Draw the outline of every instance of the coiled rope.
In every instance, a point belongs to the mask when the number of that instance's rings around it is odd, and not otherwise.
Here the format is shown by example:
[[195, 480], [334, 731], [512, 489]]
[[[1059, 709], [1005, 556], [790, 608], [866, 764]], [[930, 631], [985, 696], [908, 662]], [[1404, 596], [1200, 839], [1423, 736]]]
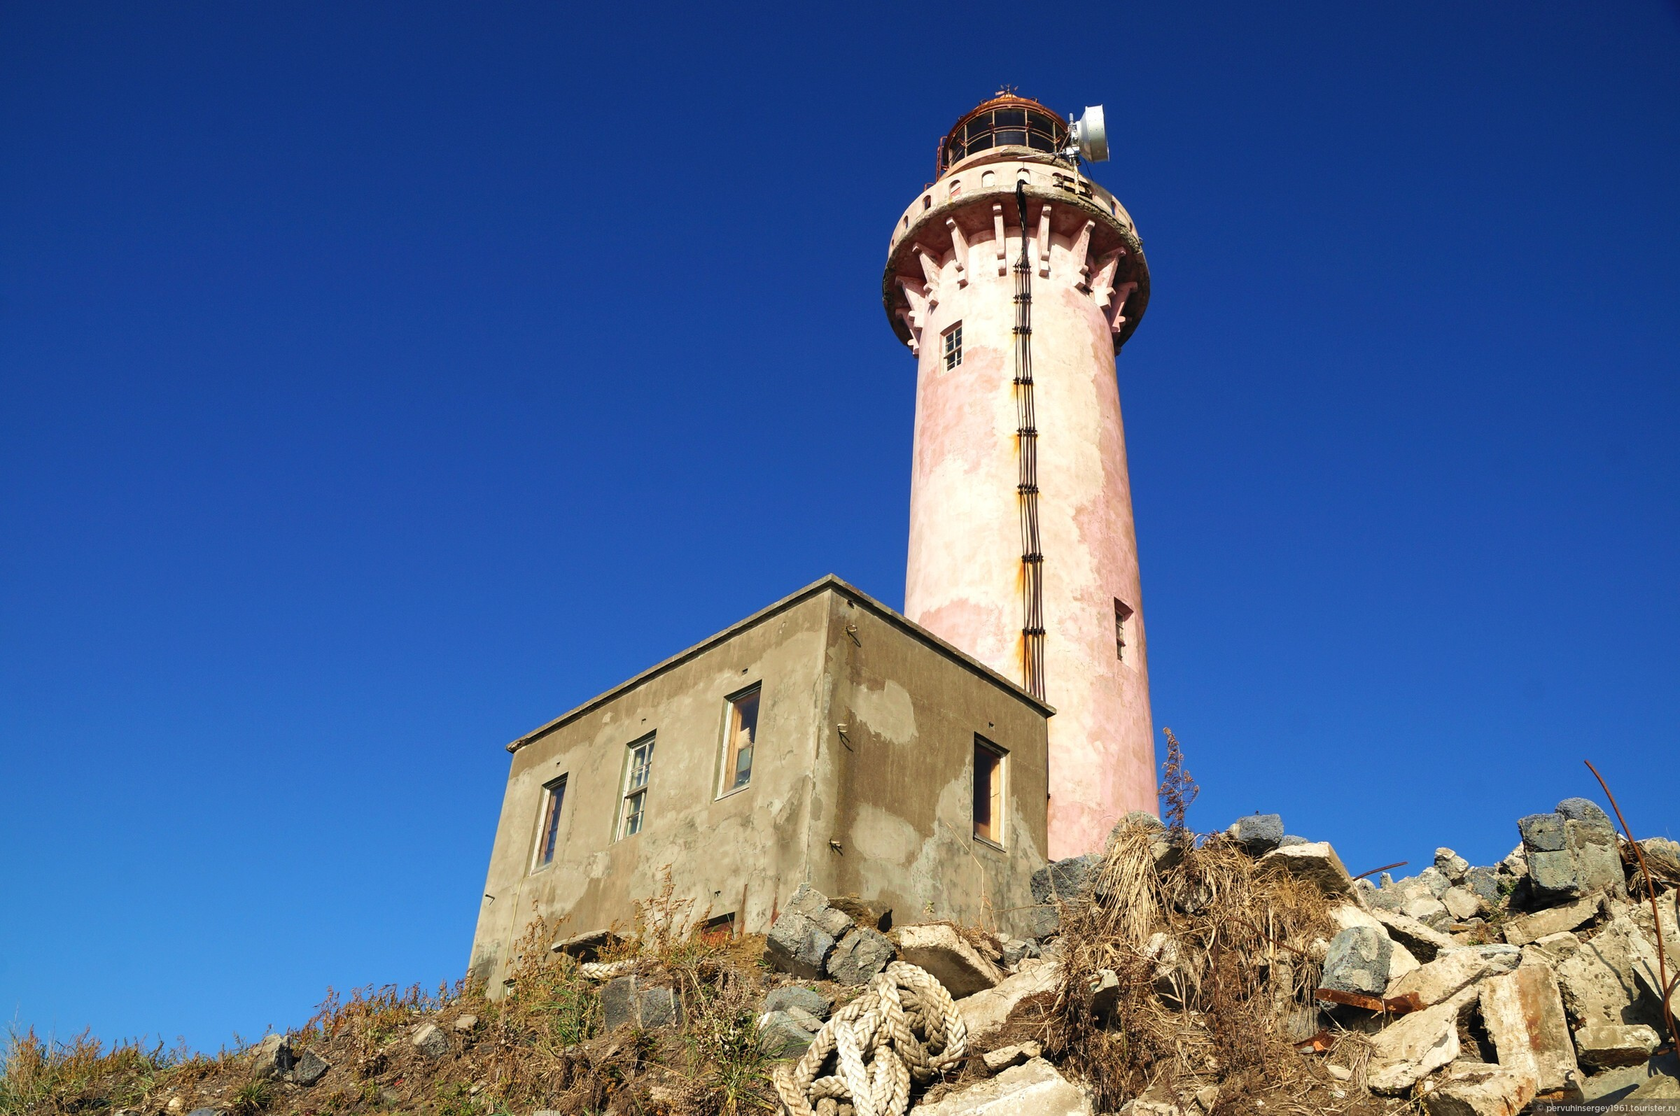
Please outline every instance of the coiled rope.
[[966, 1056], [966, 1027], [950, 994], [938, 979], [914, 964], [896, 960], [870, 982], [865, 991], [823, 1025], [808, 1050], [796, 1063], [778, 1066], [771, 1078], [789, 1116], [837, 1116], [841, 1102], [849, 1104], [856, 1116], [905, 1116], [911, 1080], [924, 1085]]

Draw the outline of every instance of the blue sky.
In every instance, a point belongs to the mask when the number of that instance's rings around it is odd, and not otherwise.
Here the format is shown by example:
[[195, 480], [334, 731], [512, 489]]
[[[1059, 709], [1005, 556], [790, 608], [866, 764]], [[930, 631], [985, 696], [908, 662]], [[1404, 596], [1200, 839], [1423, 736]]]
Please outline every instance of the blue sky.
[[971, 4], [760, 8], [516, 5], [11, 4], [0, 13], [0, 826], [8, 916], [0, 919], [0, 1014], [49, 1031], [182, 1037], [203, 1047], [304, 1020], [327, 986], [454, 979], [464, 968], [513, 736], [830, 570], [899, 605], [906, 538], [914, 369], [877, 302], [888, 232], [933, 169], [935, 141], [964, 110], [1006, 82], [1064, 112], [1106, 103], [1115, 157], [1094, 171], [1137, 218], [1153, 275], [1152, 303], [1119, 364], [1139, 533], [1156, 725], [1176, 730], [1203, 790], [1190, 822], [1211, 830], [1252, 809], [1281, 811], [1291, 832], [1334, 842], [1354, 871], [1452, 846], [1479, 863], [1509, 851], [1518, 816], [1597, 789], [1580, 760], [1597, 761], [1642, 833], [1676, 830], [1680, 574], [1680, 11], [1638, 0], [1618, 5], [1116, 5], [1104, 12]]

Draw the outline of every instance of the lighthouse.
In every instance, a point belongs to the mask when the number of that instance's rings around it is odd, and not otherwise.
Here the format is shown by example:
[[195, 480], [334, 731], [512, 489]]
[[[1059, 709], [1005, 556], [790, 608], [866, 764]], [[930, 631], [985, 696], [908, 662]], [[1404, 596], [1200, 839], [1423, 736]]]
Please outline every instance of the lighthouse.
[[1132, 218], [1112, 195], [1081, 172], [1081, 162], [1107, 158], [1100, 108], [1071, 123], [1032, 99], [1001, 93], [964, 115], [938, 145], [935, 181], [918, 193], [892, 230], [882, 298], [892, 327], [918, 361], [905, 610], [907, 617], [1012, 679], [1056, 710], [1048, 729], [1048, 856], [1054, 859], [1100, 850], [1114, 822], [1127, 811], [1158, 809], [1139, 567], [1115, 360], [1147, 306], [1150, 279]]

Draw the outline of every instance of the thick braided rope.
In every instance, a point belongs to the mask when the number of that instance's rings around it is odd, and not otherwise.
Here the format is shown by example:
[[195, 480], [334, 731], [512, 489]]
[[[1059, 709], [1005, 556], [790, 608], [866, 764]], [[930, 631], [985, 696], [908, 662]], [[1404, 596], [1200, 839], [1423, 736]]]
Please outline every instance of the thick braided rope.
[[796, 1063], [778, 1066], [771, 1078], [789, 1116], [832, 1116], [841, 1100], [850, 1102], [856, 1116], [905, 1116], [912, 1079], [923, 1085], [966, 1056], [966, 1027], [950, 994], [936, 978], [914, 964], [896, 960], [870, 982], [863, 993], [832, 1016], [821, 1028], [807, 1051]]

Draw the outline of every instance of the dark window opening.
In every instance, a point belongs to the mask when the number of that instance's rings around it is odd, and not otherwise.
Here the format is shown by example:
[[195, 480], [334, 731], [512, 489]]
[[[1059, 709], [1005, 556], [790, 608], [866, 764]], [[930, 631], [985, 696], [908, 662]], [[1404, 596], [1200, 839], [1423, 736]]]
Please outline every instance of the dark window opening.
[[973, 830], [976, 837], [1001, 845], [1003, 836], [1003, 769], [1004, 753], [993, 744], [976, 735], [974, 745], [973, 805]]
[[560, 820], [567, 780], [565, 775], [544, 787], [544, 810], [539, 832], [537, 854], [535, 867], [542, 867], [551, 863], [555, 854]]
[[1121, 661], [1126, 661], [1127, 638], [1129, 622], [1134, 613], [1132, 609], [1117, 598], [1113, 600], [1117, 659]]

